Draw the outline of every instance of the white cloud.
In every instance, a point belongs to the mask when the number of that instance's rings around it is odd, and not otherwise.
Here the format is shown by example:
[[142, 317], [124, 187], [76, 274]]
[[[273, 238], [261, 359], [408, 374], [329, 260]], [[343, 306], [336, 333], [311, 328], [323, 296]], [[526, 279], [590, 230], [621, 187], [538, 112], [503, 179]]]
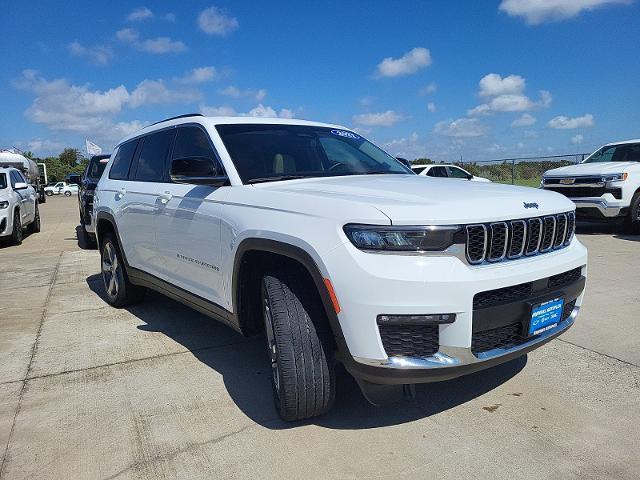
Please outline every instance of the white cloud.
[[126, 21], [133, 22], [145, 20], [153, 18], [154, 14], [149, 8], [145, 7], [141, 7], [133, 10], [126, 16]]
[[508, 94], [519, 94], [523, 92], [527, 83], [524, 78], [518, 75], [513, 75], [513, 74], [503, 78], [498, 74], [492, 72], [481, 79], [479, 83], [480, 88], [479, 95], [482, 97], [491, 97]]
[[198, 17], [197, 22], [200, 29], [207, 34], [212, 35], [219, 35], [223, 36], [239, 28], [238, 20], [234, 17], [229, 16], [223, 11], [213, 6], [202, 11]]
[[135, 29], [129, 28], [125, 28], [116, 32], [116, 37], [121, 41], [127, 43], [133, 43], [137, 41], [139, 37], [138, 33]]
[[591, 127], [595, 124], [594, 120], [594, 116], [591, 114], [585, 114], [584, 116], [571, 118], [566, 116], [557, 116], [550, 120], [547, 125], [548, 127], [556, 129], [573, 129], [587, 127]]
[[527, 113], [525, 113], [518, 118], [512, 122], [511, 126], [514, 127], [522, 127], [534, 125], [537, 121], [536, 118], [531, 115]]
[[181, 41], [175, 41], [168, 37], [159, 37], [152, 39], [140, 40], [139, 34], [135, 29], [125, 28], [116, 32], [116, 37], [122, 42], [130, 44], [135, 48], [140, 51], [156, 54], [177, 53], [183, 52], [187, 50], [186, 45]]
[[217, 107], [201, 104], [199, 108], [202, 114], [208, 116], [231, 116], [254, 117], [277, 118], [294, 118], [295, 114], [291, 109], [282, 109], [278, 112], [273, 108], [269, 106], [265, 106], [261, 103], [247, 112], [241, 113], [236, 111], [233, 107], [227, 106], [221, 106]]
[[147, 80], [140, 82], [136, 88], [130, 93], [129, 106], [132, 108], [137, 108], [144, 105], [156, 104], [187, 103], [197, 101], [201, 98], [201, 94], [196, 91], [189, 90], [169, 89], [163, 80]]
[[36, 138], [26, 141], [16, 141], [12, 143], [23, 151], [30, 151], [37, 155], [42, 156], [50, 154], [56, 154], [62, 151], [67, 145], [61, 142], [49, 139]]
[[479, 137], [484, 135], [488, 132], [488, 127], [475, 118], [463, 118], [451, 121], [450, 120], [439, 122], [435, 125], [434, 132], [444, 136], [461, 138], [470, 137]]
[[187, 50], [186, 45], [180, 41], [175, 41], [168, 37], [157, 37], [159, 38], [145, 40], [136, 44], [136, 48], [141, 51], [147, 52], [155, 54], [176, 53], [182, 52]]
[[430, 52], [428, 49], [421, 47], [416, 47], [397, 59], [390, 57], [384, 58], [377, 66], [377, 77], [393, 77], [412, 74], [423, 68], [429, 66], [432, 62]]
[[404, 119], [404, 116], [392, 110], [386, 110], [388, 111], [377, 113], [369, 113], [354, 115], [352, 118], [353, 123], [358, 125], [373, 126], [391, 126]]
[[68, 45], [70, 53], [74, 56], [87, 58], [92, 63], [96, 65], [107, 65], [113, 57], [113, 52], [111, 48], [107, 46], [99, 45], [88, 47], [83, 45], [76, 41], [75, 41]]
[[207, 66], [205, 67], [201, 67], [195, 68], [183, 76], [174, 79], [177, 83], [186, 84], [198, 84], [208, 82], [217, 79], [220, 75], [214, 66]]
[[520, 112], [540, 108], [548, 107], [552, 100], [550, 92], [543, 90], [540, 91], [540, 99], [536, 101], [531, 100], [524, 92], [526, 85], [526, 80], [522, 77], [518, 75], [510, 75], [503, 78], [499, 74], [491, 73], [482, 78], [479, 83], [479, 96], [485, 99], [485, 103], [479, 105], [467, 111], [467, 116], [476, 116], [489, 115], [496, 112]]
[[170, 12], [170, 13], [165, 14], [163, 18], [167, 21], [172, 22], [172, 23], [176, 21], [176, 16], [175, 14]]
[[571, 143], [575, 145], [578, 145], [583, 143], [584, 138], [582, 134], [577, 134], [571, 138]]
[[429, 149], [425, 143], [421, 140], [419, 135], [415, 131], [409, 136], [391, 140], [383, 143], [382, 146], [387, 152], [396, 157], [412, 159], [429, 156]]
[[583, 11], [592, 10], [606, 5], [619, 4], [629, 4], [632, 0], [502, 0], [499, 9], [511, 16], [523, 17], [528, 24], [534, 25], [542, 23], [546, 21], [558, 21], [576, 16]]
[[431, 82], [431, 83], [425, 86], [418, 91], [419, 95], [423, 96], [430, 95], [436, 92], [437, 90], [437, 85], [435, 82]]
[[248, 89], [242, 90], [234, 86], [228, 86], [219, 92], [223, 95], [228, 96], [233, 98], [252, 97], [259, 102], [265, 98], [267, 93], [266, 89], [261, 89], [257, 90], [253, 89]]
[[359, 102], [361, 106], [366, 107], [371, 106], [374, 102], [375, 98], [371, 96], [365, 96], [360, 99]]
[[435, 103], [431, 102], [430, 101], [427, 105], [427, 110], [432, 113], [435, 112], [436, 112], [437, 109]]
[[535, 130], [525, 130], [523, 133], [524, 138], [538, 138], [538, 132]]

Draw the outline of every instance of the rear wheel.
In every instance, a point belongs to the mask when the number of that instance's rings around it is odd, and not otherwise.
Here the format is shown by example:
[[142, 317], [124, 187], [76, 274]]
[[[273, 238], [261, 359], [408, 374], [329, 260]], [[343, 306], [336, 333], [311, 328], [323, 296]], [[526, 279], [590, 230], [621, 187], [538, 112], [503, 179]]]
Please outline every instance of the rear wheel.
[[629, 233], [634, 234], [640, 234], [640, 191], [633, 196], [631, 203], [628, 216], [626, 220], [626, 229]]
[[23, 238], [23, 230], [21, 222], [20, 214], [19, 210], [16, 209], [14, 213], [13, 226], [13, 230], [11, 236], [11, 242], [15, 245], [21, 245]]
[[35, 209], [35, 214], [33, 222], [28, 226], [29, 232], [30, 233], [39, 233], [41, 230], [41, 223], [38, 204], [36, 202]]
[[64, 194], [65, 196], [70, 197], [72, 195], [71, 191], [65, 191]]
[[280, 270], [264, 276], [262, 284], [262, 301], [268, 352], [271, 365], [274, 400], [279, 414], [286, 421], [305, 419], [323, 414], [331, 408], [335, 395], [335, 380], [334, 361], [331, 334], [326, 317], [314, 285], [301, 274], [285, 270]]
[[108, 303], [115, 307], [122, 307], [136, 303], [143, 299], [146, 289], [131, 283], [128, 278], [124, 268], [124, 264], [121, 253], [115, 240], [112, 234], [107, 234], [102, 242], [101, 255], [101, 264], [102, 276]]
[[53, 191], [48, 190], [46, 191], [45, 192], [46, 196], [53, 196]]

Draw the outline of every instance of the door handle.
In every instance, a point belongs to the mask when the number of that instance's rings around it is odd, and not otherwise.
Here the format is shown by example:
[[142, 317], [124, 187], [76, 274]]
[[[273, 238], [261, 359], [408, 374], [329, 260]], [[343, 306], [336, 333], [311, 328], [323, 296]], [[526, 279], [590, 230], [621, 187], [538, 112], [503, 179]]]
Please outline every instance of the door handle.
[[116, 194], [118, 200], [124, 197], [126, 193], [126, 190], [123, 188], [121, 188]]
[[167, 204], [172, 198], [173, 197], [171, 193], [167, 191], [165, 191], [165, 192], [159, 195], [158, 197], [161, 203], [163, 204]]

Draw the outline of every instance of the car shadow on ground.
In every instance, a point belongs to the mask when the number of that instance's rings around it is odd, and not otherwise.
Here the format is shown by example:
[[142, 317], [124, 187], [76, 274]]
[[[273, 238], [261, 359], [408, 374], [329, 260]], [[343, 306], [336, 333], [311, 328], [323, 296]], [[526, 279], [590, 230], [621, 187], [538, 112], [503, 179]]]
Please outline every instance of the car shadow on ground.
[[578, 221], [576, 225], [576, 233], [580, 235], [598, 235], [607, 234], [612, 235], [617, 239], [629, 241], [640, 241], [640, 235], [634, 235], [627, 233], [623, 223], [591, 222], [582, 222]]
[[[140, 304], [128, 307], [128, 311], [146, 324], [136, 327], [144, 332], [161, 332], [186, 348], [201, 362], [221, 375], [228, 394], [242, 412], [258, 424], [270, 429], [285, 429], [307, 424], [313, 424], [333, 429], [366, 429], [401, 424], [430, 416], [450, 409], [474, 399], [505, 383], [523, 369], [527, 362], [526, 355], [504, 364], [458, 379], [417, 386], [416, 399], [400, 401], [396, 404], [380, 407], [369, 404], [362, 395], [356, 381], [339, 365], [337, 369], [337, 393], [334, 407], [327, 415], [301, 422], [284, 422], [278, 416], [273, 404], [269, 364], [263, 337], [245, 338], [230, 328], [156, 292], [148, 292], [146, 299]], [[99, 275], [93, 275], [87, 278], [88, 287], [104, 300], [105, 296], [103, 285]]]
[[82, 225], [77, 225], [75, 228], [78, 247], [83, 250], [96, 250], [97, 246], [95, 242], [91, 241], [85, 233]]

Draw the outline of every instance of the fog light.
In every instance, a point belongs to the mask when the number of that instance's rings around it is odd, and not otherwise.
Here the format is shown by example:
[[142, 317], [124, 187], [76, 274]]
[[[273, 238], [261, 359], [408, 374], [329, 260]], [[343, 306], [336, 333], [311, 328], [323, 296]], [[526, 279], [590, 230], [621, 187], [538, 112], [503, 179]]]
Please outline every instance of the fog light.
[[377, 316], [377, 323], [380, 325], [422, 325], [445, 324], [454, 323], [456, 315], [452, 313], [447, 314], [437, 314], [419, 315], [405, 314], [393, 315], [385, 314]]

